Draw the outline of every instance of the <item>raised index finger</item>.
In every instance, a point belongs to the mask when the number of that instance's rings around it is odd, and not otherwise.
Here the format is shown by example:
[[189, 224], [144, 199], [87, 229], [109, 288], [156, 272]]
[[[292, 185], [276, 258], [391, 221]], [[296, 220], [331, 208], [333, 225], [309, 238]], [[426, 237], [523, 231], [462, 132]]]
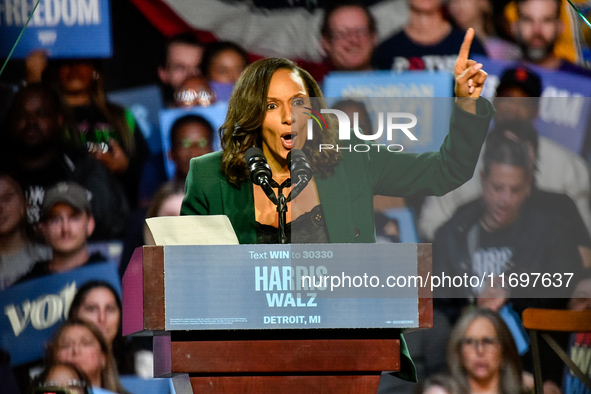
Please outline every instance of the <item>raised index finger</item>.
[[472, 42], [475, 34], [473, 29], [469, 28], [466, 32], [463, 42], [460, 49], [458, 57], [458, 61], [462, 62], [466, 62], [468, 59], [469, 54]]

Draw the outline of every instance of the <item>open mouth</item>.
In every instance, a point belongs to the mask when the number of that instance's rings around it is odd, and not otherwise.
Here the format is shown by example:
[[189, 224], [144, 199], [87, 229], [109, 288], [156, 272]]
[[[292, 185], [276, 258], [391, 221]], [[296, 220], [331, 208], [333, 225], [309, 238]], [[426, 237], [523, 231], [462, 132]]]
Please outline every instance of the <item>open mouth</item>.
[[501, 222], [507, 219], [509, 215], [509, 211], [504, 209], [500, 209], [495, 212], [495, 219], [500, 222]]
[[297, 135], [296, 133], [287, 133], [283, 135], [282, 134], [281, 139], [282, 143], [285, 148], [285, 149], [291, 150], [295, 139]]

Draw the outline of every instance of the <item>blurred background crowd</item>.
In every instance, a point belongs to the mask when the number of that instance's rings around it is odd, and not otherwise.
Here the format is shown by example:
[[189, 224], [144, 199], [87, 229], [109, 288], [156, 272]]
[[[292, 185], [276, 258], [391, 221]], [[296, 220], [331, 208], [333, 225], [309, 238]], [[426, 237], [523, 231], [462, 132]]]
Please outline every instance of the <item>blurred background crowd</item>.
[[[487, 93], [498, 110], [472, 181], [442, 197], [375, 198], [376, 232], [379, 242], [433, 242], [433, 270], [449, 272], [545, 272], [557, 268], [575, 274], [577, 286], [570, 298], [514, 298], [491, 287], [454, 298], [435, 298], [434, 328], [405, 335], [419, 374], [420, 386], [383, 374], [379, 393], [425, 391], [436, 387], [451, 394], [463, 392], [518, 393], [533, 390], [531, 346], [519, 318], [527, 307], [590, 310], [591, 224], [591, 140], [588, 92], [572, 92], [571, 86], [591, 86], [591, 28], [584, 23], [591, 7], [586, 1], [554, 0], [294, 0], [282, 1], [260, 0], [119, 0], [110, 2], [111, 57], [56, 56], [41, 46], [9, 61], [0, 79], [0, 297], [5, 312], [1, 356], [0, 385], [3, 393], [29, 393], [35, 386], [52, 383], [74, 387], [82, 393], [91, 387], [121, 394], [146, 392], [126, 377], [152, 378], [151, 342], [122, 336], [121, 278], [135, 248], [155, 242], [143, 221], [149, 217], [179, 215], [190, 159], [220, 149], [217, 128], [223, 121], [224, 106], [243, 69], [257, 59], [279, 56], [295, 60], [321, 83], [336, 75], [354, 76], [385, 72], [393, 79], [414, 73], [450, 75], [467, 27], [477, 32], [470, 54], [500, 68]], [[554, 139], [540, 133], [538, 123], [550, 105], [561, 105], [570, 96], [569, 106], [581, 106], [581, 137], [574, 148], [561, 143], [559, 125]], [[545, 393], [589, 393], [549, 350], [542, 348]], [[587, 333], [561, 337], [560, 344], [585, 373], [591, 377], [591, 336]], [[348, 113], [358, 112], [361, 130], [372, 130], [372, 119], [361, 97], [346, 97], [334, 106]], [[23, 356], [10, 349], [10, 339], [31, 331], [27, 344], [39, 350]], [[41, 296], [50, 294], [60, 299], [56, 318], [50, 319], [50, 305], [35, 318]], [[6, 8], [0, 11], [1, 23], [17, 15]], [[152, 392], [168, 392], [168, 386], [151, 386]], [[542, 101], [549, 96], [558, 96], [557, 101]]]

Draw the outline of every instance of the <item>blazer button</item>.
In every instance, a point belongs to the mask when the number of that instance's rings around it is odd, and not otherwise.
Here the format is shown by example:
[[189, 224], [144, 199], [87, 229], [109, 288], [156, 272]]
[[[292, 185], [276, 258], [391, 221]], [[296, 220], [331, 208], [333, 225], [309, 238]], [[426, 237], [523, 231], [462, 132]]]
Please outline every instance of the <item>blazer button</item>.
[[358, 238], [360, 235], [360, 230], [357, 228], [353, 229], [355, 230], [355, 238]]

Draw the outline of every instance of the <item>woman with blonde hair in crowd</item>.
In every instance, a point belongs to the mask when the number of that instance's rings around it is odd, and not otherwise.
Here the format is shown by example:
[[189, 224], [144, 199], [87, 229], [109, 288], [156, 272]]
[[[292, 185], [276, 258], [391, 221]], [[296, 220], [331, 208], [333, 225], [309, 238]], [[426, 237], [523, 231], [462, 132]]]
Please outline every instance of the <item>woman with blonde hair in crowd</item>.
[[71, 363], [87, 375], [93, 387], [104, 389], [117, 394], [127, 394], [121, 383], [114, 358], [108, 345], [101, 332], [94, 324], [76, 319], [65, 321], [56, 331], [47, 351], [47, 364], [53, 364], [59, 362]]
[[447, 353], [448, 365], [452, 376], [463, 393], [519, 394], [523, 391], [521, 362], [512, 335], [500, 316], [492, 310], [473, 307], [464, 312], [453, 329], [449, 340]]

